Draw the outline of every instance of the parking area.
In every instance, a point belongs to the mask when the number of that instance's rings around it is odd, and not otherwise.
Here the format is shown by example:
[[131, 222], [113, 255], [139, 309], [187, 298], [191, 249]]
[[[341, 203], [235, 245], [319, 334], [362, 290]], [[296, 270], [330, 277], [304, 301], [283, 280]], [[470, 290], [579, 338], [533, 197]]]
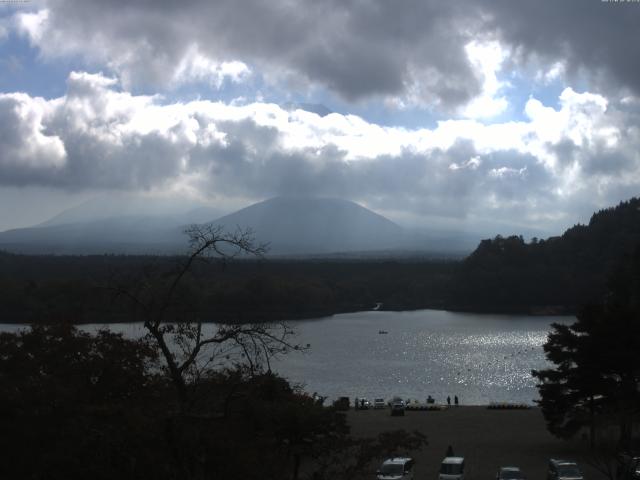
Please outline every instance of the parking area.
[[437, 480], [439, 467], [449, 445], [453, 447], [455, 455], [464, 456], [466, 461], [466, 471], [465, 480], [494, 480], [499, 466], [517, 466], [521, 468], [529, 480], [546, 480], [548, 460], [552, 457], [578, 461], [587, 480], [598, 480], [606, 478], [585, 462], [589, 457], [589, 445], [585, 440], [564, 441], [557, 439], [547, 432], [543, 416], [537, 408], [525, 410], [492, 410], [485, 407], [464, 406], [435, 411], [407, 411], [404, 416], [391, 416], [389, 409], [377, 410], [349, 411], [348, 417], [354, 436], [374, 436], [381, 432], [400, 429], [417, 430], [428, 436], [429, 445], [418, 452], [413, 452], [412, 456], [415, 460], [415, 480]]

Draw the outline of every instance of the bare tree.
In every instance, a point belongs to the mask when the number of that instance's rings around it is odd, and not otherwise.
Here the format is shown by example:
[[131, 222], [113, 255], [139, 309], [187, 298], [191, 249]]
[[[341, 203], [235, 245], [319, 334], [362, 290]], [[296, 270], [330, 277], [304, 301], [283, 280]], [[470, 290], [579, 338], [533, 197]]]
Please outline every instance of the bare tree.
[[229, 366], [241, 364], [253, 373], [265, 369], [271, 370], [271, 358], [301, 347], [292, 343], [293, 331], [286, 323], [221, 324], [204, 325], [196, 308], [183, 298], [185, 292], [181, 290], [186, 283], [195, 281], [194, 270], [199, 262], [204, 262], [211, 258], [224, 262], [241, 255], [250, 255], [260, 257], [266, 252], [266, 245], [256, 245], [252, 231], [238, 229], [233, 233], [224, 232], [222, 226], [206, 225], [192, 225], [185, 232], [189, 238], [190, 251], [169, 273], [156, 268], [148, 267], [134, 285], [118, 285], [115, 289], [117, 295], [128, 299], [141, 317], [148, 335], [155, 341], [165, 363], [168, 374], [176, 390], [183, 410], [189, 407], [189, 386], [203, 371], [220, 365]]

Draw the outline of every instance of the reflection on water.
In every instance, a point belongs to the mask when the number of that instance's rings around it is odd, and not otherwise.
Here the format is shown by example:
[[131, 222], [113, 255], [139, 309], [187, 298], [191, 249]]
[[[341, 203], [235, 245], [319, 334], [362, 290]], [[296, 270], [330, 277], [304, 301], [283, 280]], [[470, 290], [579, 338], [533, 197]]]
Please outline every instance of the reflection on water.
[[[546, 340], [550, 322], [571, 323], [574, 319], [570, 317], [541, 317], [468, 314], [429, 310], [406, 312], [371, 311], [337, 315], [326, 318], [294, 322], [298, 344], [311, 344], [311, 349], [303, 353], [293, 352], [273, 364], [274, 369], [295, 383], [303, 385], [306, 390], [333, 398], [343, 396], [387, 399], [395, 395], [424, 401], [429, 394], [442, 404], [448, 396], [458, 395], [462, 404], [487, 404], [493, 401], [504, 401], [530, 403], [538, 396], [530, 370], [546, 367], [542, 346]], [[113, 324], [108, 327], [129, 337], [141, 337], [145, 333], [141, 324]], [[21, 327], [12, 325], [0, 325], [0, 331], [14, 331]], [[89, 325], [82, 328], [95, 331], [100, 325]]]
[[[546, 363], [542, 349], [551, 322], [570, 323], [574, 319], [567, 317], [538, 317], [482, 315], [423, 310], [410, 312], [362, 312], [297, 323], [300, 343], [311, 343], [312, 348], [309, 352], [283, 358], [274, 368], [293, 381], [303, 383], [307, 390], [334, 397], [342, 395], [389, 398], [394, 395], [423, 400], [430, 394], [439, 402], [444, 402], [447, 396], [457, 395], [463, 404], [486, 404], [493, 401], [506, 401], [532, 403], [538, 396], [530, 371], [545, 367]], [[378, 334], [381, 329], [389, 334]]]

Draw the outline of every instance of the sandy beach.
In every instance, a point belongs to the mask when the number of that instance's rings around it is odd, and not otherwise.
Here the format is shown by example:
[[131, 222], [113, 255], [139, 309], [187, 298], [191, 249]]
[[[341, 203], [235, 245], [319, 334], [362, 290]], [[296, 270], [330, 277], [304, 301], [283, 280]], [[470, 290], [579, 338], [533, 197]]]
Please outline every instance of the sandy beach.
[[602, 479], [603, 475], [586, 463], [589, 453], [588, 442], [583, 440], [562, 441], [548, 433], [541, 411], [537, 408], [525, 410], [492, 410], [478, 406], [460, 406], [438, 411], [407, 411], [404, 417], [400, 416], [391, 417], [388, 409], [380, 410], [349, 411], [348, 417], [354, 436], [374, 436], [381, 432], [399, 429], [417, 430], [427, 436], [429, 445], [411, 455], [416, 461], [415, 480], [437, 480], [439, 466], [448, 446], [452, 445], [455, 454], [466, 457], [466, 480], [494, 480], [499, 466], [519, 466], [530, 480], [546, 480], [548, 458], [559, 458], [578, 461], [586, 479]]

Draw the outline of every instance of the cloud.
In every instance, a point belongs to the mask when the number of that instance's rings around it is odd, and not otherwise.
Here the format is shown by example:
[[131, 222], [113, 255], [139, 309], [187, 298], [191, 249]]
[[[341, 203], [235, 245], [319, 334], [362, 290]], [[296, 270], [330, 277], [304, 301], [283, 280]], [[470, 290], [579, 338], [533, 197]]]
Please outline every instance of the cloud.
[[527, 121], [484, 124], [474, 120], [451, 120], [439, 122], [434, 128], [411, 129], [378, 126], [356, 116], [333, 113], [323, 116], [301, 110], [290, 111], [273, 104], [259, 102], [241, 105], [207, 101], [168, 103], [158, 96], [136, 95], [121, 89], [117, 79], [100, 74], [73, 72], [68, 78], [66, 96], [49, 100], [16, 93], [0, 95], [0, 184], [7, 186], [28, 185], [78, 191], [98, 189], [196, 192], [199, 197], [259, 199], [286, 194], [313, 194], [351, 198], [380, 210], [403, 210], [419, 216], [436, 216], [460, 219], [491, 216], [516, 223], [535, 218], [541, 222], [571, 221], [576, 197], [596, 208], [617, 202], [622, 194], [640, 186], [638, 113], [623, 102], [613, 103], [600, 95], [567, 89], [560, 95], [558, 108], [549, 107], [532, 97], [526, 104]]
[[403, 104], [452, 107], [465, 103], [481, 91], [481, 80], [476, 77], [465, 53], [465, 47], [471, 39], [477, 18], [470, 7], [461, 8], [448, 2], [415, 0], [403, 2], [402, 7], [386, 2], [342, 2], [337, 0], [292, 2], [285, 0], [236, 2], [232, 0], [179, 2], [77, 2], [62, 0], [48, 3], [37, 12], [18, 13], [16, 19], [19, 29], [46, 58], [53, 59], [63, 56], [81, 56], [93, 67], [107, 67], [118, 75], [126, 88], [146, 86], [166, 89], [177, 82], [205, 80], [218, 87], [224, 77], [236, 82], [248, 79], [247, 72], [257, 70], [268, 83], [305, 89], [323, 87], [350, 101], [377, 98]]
[[515, 2], [508, 0], [484, 0], [482, 8], [487, 14], [484, 29], [493, 32], [502, 44], [508, 45], [518, 53], [521, 61], [525, 63], [530, 60], [543, 61], [547, 64], [546, 71], [542, 76], [550, 80], [565, 72], [577, 78], [578, 74], [589, 79], [590, 89], [606, 94], [611, 94], [622, 87], [640, 93], [640, 31], [637, 27], [640, 22], [640, 9], [636, 2], [605, 2], [598, 0], [573, 0], [533, 2]]
[[225, 81], [242, 82], [257, 76], [269, 84], [304, 92], [320, 87], [353, 102], [378, 98], [399, 108], [418, 106], [462, 113], [473, 118], [495, 116], [506, 109], [506, 99], [499, 93], [504, 85], [497, 75], [503, 62], [523, 68], [533, 64], [538, 81], [548, 83], [565, 76], [588, 81], [589, 89], [607, 95], [621, 88], [640, 94], [640, 8], [632, 2], [602, 2], [598, 0], [571, 0], [522, 3], [508, 0], [480, 0], [471, 4], [430, 0], [348, 2], [333, 0], [291, 2], [287, 0], [237, 2], [233, 0], [173, 2], [71, 1], [44, 2], [40, 10], [16, 13], [16, 26], [47, 59], [80, 55], [90, 68], [104, 68], [117, 74], [126, 89], [137, 88], [164, 89], [191, 82], [206, 82], [218, 89]]
[[28, 180], [32, 174], [38, 176], [41, 170], [57, 170], [64, 167], [67, 157], [64, 144], [59, 136], [45, 134], [45, 123], [52, 113], [53, 105], [40, 98], [32, 98], [25, 94], [17, 93], [13, 94], [0, 94], [0, 145], [2, 145], [2, 155], [0, 155], [0, 168], [10, 175], [4, 181]]
[[470, 101], [462, 110], [463, 115], [470, 118], [491, 118], [503, 113], [508, 107], [507, 99], [503, 95], [499, 95], [504, 88], [509, 85], [505, 82], [499, 80], [497, 76], [508, 53], [498, 42], [492, 41], [483, 44], [472, 40], [465, 48], [469, 61], [482, 79], [482, 88], [481, 93]]

